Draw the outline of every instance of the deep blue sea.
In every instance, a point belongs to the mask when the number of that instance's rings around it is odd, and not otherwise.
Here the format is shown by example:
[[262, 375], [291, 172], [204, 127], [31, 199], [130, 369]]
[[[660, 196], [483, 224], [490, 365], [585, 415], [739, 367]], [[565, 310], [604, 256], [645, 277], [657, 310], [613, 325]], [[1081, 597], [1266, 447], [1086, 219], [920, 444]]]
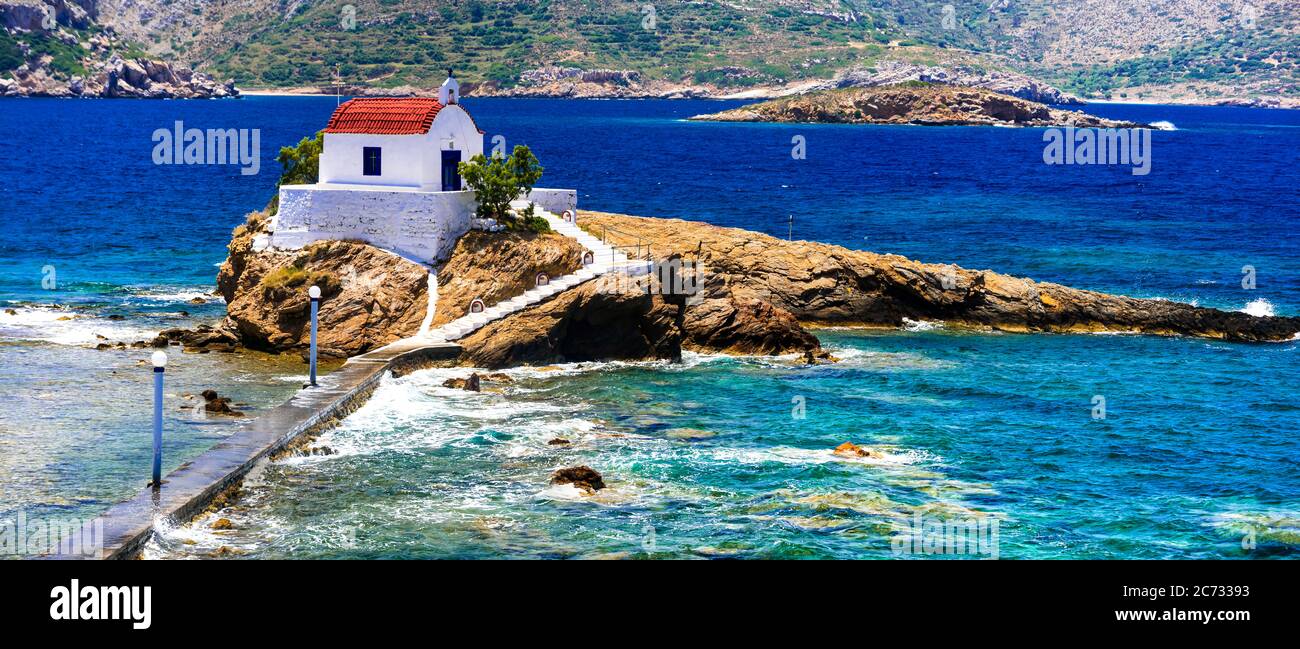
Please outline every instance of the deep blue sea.
[[[227, 544], [250, 556], [597, 556], [896, 557], [892, 541], [917, 520], [998, 522], [1001, 557], [1291, 557], [1300, 541], [1300, 404], [1295, 342], [1257, 346], [1131, 336], [983, 335], [921, 324], [900, 332], [820, 331], [841, 364], [806, 369], [780, 360], [692, 357], [683, 365], [617, 363], [515, 371], [518, 382], [501, 394], [466, 395], [440, 388], [446, 369], [388, 381], [370, 404], [323, 440], [340, 454], [279, 462], [252, 489], [231, 533], [182, 528], [162, 537], [155, 553], [202, 553]], [[1052, 281], [1076, 287], [1258, 313], [1300, 315], [1300, 111], [1111, 104], [1086, 108], [1101, 116], [1172, 123], [1178, 130], [1153, 132], [1150, 174], [1134, 176], [1126, 166], [1051, 166], [1043, 163], [1043, 129], [719, 124], [682, 121], [741, 102], [467, 99], [466, 105], [488, 136], [532, 147], [546, 168], [543, 186], [578, 188], [581, 208], [697, 220]], [[232, 101], [0, 101], [0, 488], [0, 516], [90, 516], [142, 488], [148, 463], [148, 374], [141, 351], [95, 351], [96, 343], [146, 339], [159, 329], [219, 319], [224, 305], [210, 294], [232, 228], [269, 199], [279, 172], [275, 152], [324, 126], [336, 99], [251, 97]], [[287, 397], [304, 372], [297, 358], [172, 354], [166, 465], [175, 468], [240, 425], [196, 417], [182, 396], [211, 386], [245, 404], [250, 415]], [[187, 127], [260, 129], [261, 173], [243, 176], [237, 166], [154, 165], [152, 133], [179, 121]], [[598, 500], [570, 498], [545, 484], [551, 469], [587, 462], [612, 486]], [[828, 451], [845, 440], [885, 451], [878, 461], [846, 461]], [[797, 135], [807, 144], [803, 160], [791, 156]], [[563, 450], [545, 443], [557, 435], [576, 442]], [[1254, 268], [1255, 289], [1241, 286], [1246, 266]]]

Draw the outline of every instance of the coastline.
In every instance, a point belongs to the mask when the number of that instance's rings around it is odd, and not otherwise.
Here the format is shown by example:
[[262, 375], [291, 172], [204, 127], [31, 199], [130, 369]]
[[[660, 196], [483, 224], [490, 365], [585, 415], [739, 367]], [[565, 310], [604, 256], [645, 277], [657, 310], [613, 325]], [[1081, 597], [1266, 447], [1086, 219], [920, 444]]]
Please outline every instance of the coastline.
[[[694, 86], [682, 86], [675, 91], [648, 91], [640, 93], [630, 93], [613, 90], [604, 93], [576, 94], [561, 92], [517, 91], [501, 90], [479, 95], [472, 90], [465, 93], [466, 98], [556, 99], [577, 100], [646, 99], [687, 100], [752, 101], [759, 102], [804, 94], [829, 80], [815, 80], [784, 86], [764, 87], [736, 90], [709, 88]], [[1285, 97], [1269, 98], [1279, 100], [1283, 105], [1246, 105], [1258, 99], [1246, 96], [1222, 98], [1214, 101], [1169, 97], [1158, 100], [1113, 98], [1107, 99], [1076, 97], [1081, 104], [1058, 104], [1062, 106], [1095, 105], [1116, 105], [1222, 107], [1238, 107], [1283, 110], [1300, 110], [1300, 98]], [[279, 88], [240, 88], [241, 96], [305, 97], [316, 96], [329, 96], [333, 94], [311, 85]], [[415, 92], [398, 93], [393, 96], [436, 94], [437, 88], [411, 89]], [[376, 96], [394, 94], [389, 89], [373, 89]]]

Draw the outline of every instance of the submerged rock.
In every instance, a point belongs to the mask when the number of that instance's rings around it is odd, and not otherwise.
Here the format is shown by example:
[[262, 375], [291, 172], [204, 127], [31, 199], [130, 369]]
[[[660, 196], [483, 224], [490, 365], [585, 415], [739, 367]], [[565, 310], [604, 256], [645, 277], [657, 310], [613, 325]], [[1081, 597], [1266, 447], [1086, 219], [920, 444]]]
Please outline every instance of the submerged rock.
[[688, 440], [694, 440], [707, 439], [716, 436], [715, 432], [706, 430], [691, 428], [675, 428], [664, 431], [666, 436], [673, 439]]
[[555, 471], [552, 475], [551, 484], [556, 485], [571, 484], [589, 494], [593, 494], [597, 491], [606, 488], [601, 474], [586, 465], [566, 468]]

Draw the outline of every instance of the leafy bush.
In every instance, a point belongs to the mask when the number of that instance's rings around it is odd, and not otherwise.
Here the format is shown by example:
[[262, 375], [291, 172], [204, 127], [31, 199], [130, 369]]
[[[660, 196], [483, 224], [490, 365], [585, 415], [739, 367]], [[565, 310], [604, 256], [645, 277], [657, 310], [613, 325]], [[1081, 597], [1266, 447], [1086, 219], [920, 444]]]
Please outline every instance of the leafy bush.
[[8, 32], [0, 27], [0, 71], [6, 71], [15, 69], [19, 67], [24, 63], [24, 59], [20, 50], [16, 42]]
[[478, 154], [468, 162], [460, 162], [459, 170], [467, 186], [475, 192], [477, 205], [476, 212], [479, 218], [492, 218], [512, 228], [533, 221], [529, 218], [517, 219], [510, 214], [509, 202], [530, 192], [542, 175], [544, 169], [535, 156], [527, 146], [517, 145], [508, 159], [494, 155], [490, 158]]
[[[323, 147], [323, 131], [318, 131], [314, 137], [304, 138], [294, 147], [281, 147], [277, 160], [284, 169], [277, 184], [277, 188], [284, 185], [311, 184], [318, 182], [319, 172], [319, 160]], [[266, 208], [269, 214], [278, 213], [278, 191]]]

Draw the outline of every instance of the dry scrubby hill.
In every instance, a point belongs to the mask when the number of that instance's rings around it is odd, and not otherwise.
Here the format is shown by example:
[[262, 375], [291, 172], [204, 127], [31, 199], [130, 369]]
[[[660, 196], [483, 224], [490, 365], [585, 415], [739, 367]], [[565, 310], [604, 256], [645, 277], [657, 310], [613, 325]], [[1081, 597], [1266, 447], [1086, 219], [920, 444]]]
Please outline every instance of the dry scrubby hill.
[[927, 0], [778, 0], [655, 2], [654, 29], [647, 29], [643, 0], [341, 0], [315, 3], [275, 0], [98, 0], [99, 11], [118, 31], [160, 56], [195, 62], [244, 84], [277, 86], [327, 84], [337, 64], [347, 82], [382, 87], [428, 87], [440, 81], [448, 65], [462, 71], [465, 81], [500, 86], [545, 85], [558, 77], [591, 81], [614, 92], [629, 85], [644, 85], [652, 94], [690, 87], [719, 92], [829, 78], [848, 69], [871, 68], [883, 60], [1025, 72], [1086, 96], [1158, 94], [1169, 88], [1201, 100], [1258, 95], [1297, 97], [1300, 11], [1292, 0]]

